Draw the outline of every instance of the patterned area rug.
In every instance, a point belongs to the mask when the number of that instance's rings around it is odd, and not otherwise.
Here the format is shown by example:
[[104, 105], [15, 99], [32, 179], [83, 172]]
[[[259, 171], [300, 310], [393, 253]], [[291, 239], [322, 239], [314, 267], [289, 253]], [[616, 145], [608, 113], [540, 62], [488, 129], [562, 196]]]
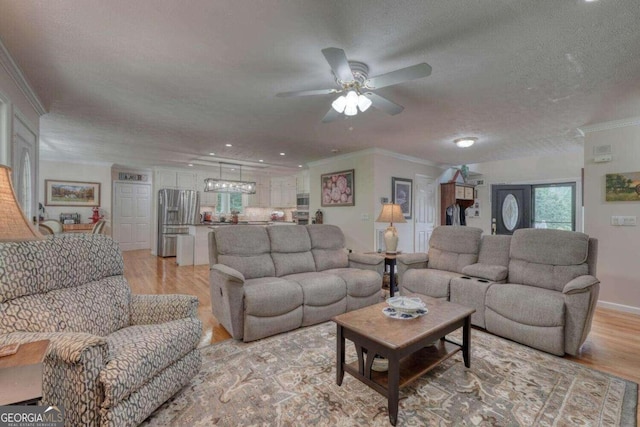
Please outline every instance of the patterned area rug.
[[[335, 381], [336, 328], [332, 321], [251, 343], [228, 340], [202, 349], [203, 367], [193, 381], [151, 415], [142, 425], [149, 426], [274, 426], [311, 425], [328, 426], [389, 426], [386, 399], [348, 374], [339, 388]], [[636, 426], [637, 384], [583, 366], [473, 329], [471, 368], [465, 369], [460, 352], [409, 386], [401, 390], [398, 426], [471, 426]], [[354, 346], [348, 344], [347, 361], [356, 360]]]

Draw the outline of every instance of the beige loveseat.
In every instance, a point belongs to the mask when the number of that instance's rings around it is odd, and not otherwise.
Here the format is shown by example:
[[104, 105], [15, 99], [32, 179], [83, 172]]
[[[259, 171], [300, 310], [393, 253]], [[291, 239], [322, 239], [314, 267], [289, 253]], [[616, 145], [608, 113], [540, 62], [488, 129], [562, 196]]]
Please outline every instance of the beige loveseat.
[[215, 317], [235, 339], [250, 341], [305, 326], [323, 322], [338, 314], [380, 302], [383, 265], [383, 258], [375, 255], [349, 253], [345, 248], [344, 236], [339, 227], [329, 225], [287, 226], [267, 226], [238, 225], [217, 228], [209, 234], [210, 268], [210, 282], [212, 310]]
[[[424, 266], [412, 255], [398, 260], [403, 266], [404, 273], [400, 279], [401, 292], [422, 294], [447, 299], [476, 309], [471, 323], [493, 333], [556, 355], [570, 354], [575, 356], [589, 333], [599, 290], [599, 281], [595, 278], [598, 241], [583, 233], [557, 230], [531, 229], [519, 229], [511, 236], [480, 236], [476, 228], [446, 226], [435, 229], [431, 239], [427, 268], [411, 269]], [[433, 263], [433, 254], [437, 261]], [[473, 251], [476, 242], [477, 250]]]
[[0, 346], [10, 343], [24, 343], [46, 339], [50, 340], [43, 367], [42, 404], [63, 406], [66, 426], [136, 426], [188, 382], [198, 372], [201, 365], [201, 356], [197, 348], [202, 332], [202, 325], [197, 316], [198, 298], [188, 295], [133, 295], [123, 274], [123, 260], [117, 243], [107, 236], [88, 234], [57, 234], [40, 241], [0, 242]]

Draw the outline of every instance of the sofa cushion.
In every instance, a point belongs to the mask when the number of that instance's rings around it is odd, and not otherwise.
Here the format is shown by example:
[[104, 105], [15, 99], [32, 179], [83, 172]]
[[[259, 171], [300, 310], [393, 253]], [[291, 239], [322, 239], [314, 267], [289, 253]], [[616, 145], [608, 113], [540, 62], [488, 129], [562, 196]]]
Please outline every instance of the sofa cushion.
[[345, 268], [349, 266], [348, 254], [345, 248], [345, 242], [343, 233], [339, 227], [331, 225], [322, 225], [317, 224], [306, 226], [310, 237], [312, 251], [317, 271], [339, 268]]
[[366, 270], [351, 268], [341, 268], [337, 269], [329, 269], [322, 272], [326, 274], [332, 274], [338, 276], [346, 283], [347, 289], [347, 295], [357, 297], [369, 296], [381, 290], [382, 286], [382, 278], [377, 272], [370, 270]]
[[507, 267], [509, 263], [509, 257], [511, 240], [511, 236], [507, 235], [484, 235], [481, 240], [478, 258], [478, 263], [490, 265], [495, 265]]
[[562, 293], [535, 287], [508, 283], [510, 284], [495, 284], [490, 286], [486, 294], [485, 301], [486, 307], [506, 318], [515, 322], [532, 326], [545, 327], [554, 327], [564, 325], [565, 306]]
[[160, 324], [139, 325], [128, 327], [115, 332], [107, 337], [109, 352], [105, 366], [100, 373], [100, 379], [104, 387], [105, 400], [102, 404], [103, 409], [112, 407], [143, 386], [153, 377], [197, 347], [202, 333], [202, 324], [197, 318], [188, 318]]
[[280, 277], [291, 274], [315, 271], [315, 264], [313, 256], [311, 252], [311, 242], [306, 227], [275, 226], [266, 228], [270, 238], [271, 244], [271, 254], [275, 268], [275, 275]]
[[244, 297], [245, 314], [262, 317], [269, 317], [278, 316], [290, 312], [303, 304], [303, 295], [301, 287], [298, 283], [283, 278], [271, 277], [265, 277], [246, 280], [244, 287], [245, 299]]
[[84, 332], [100, 336], [106, 336], [115, 331], [129, 325], [129, 308], [130, 290], [126, 281], [123, 276], [114, 276], [71, 288], [54, 290], [43, 294], [25, 296], [0, 304], [0, 333], [7, 333], [16, 331], [33, 332]]
[[520, 229], [515, 231], [511, 239], [510, 254], [510, 258], [540, 264], [547, 264], [561, 266], [584, 264], [587, 260], [589, 241], [588, 235], [578, 232], [560, 230], [542, 229]]
[[460, 277], [461, 274], [444, 270], [422, 269], [409, 269], [403, 276], [402, 281], [400, 285], [403, 291], [424, 295], [436, 298], [449, 298], [449, 285], [451, 278]]
[[283, 277], [284, 279], [298, 284], [302, 290], [304, 305], [317, 306], [325, 306], [341, 300], [346, 297], [346, 284], [340, 277], [322, 272], [310, 272], [306, 273], [294, 274]]
[[564, 266], [532, 263], [521, 260], [514, 259], [510, 261], [509, 270], [509, 282], [521, 284], [543, 288], [561, 292], [566, 284], [577, 277], [588, 274], [588, 264], [584, 264]]
[[37, 294], [59, 289], [72, 288], [108, 277], [122, 275], [124, 270], [122, 258], [118, 244], [108, 236], [79, 233], [57, 234], [44, 240], [0, 243], [0, 303], [23, 296]]
[[435, 228], [429, 241], [428, 263], [427, 268], [462, 273], [462, 268], [466, 266], [477, 262], [482, 230], [478, 228], [462, 226], [442, 226]]
[[224, 264], [242, 273], [246, 279], [271, 276], [275, 276], [275, 267], [270, 253], [271, 249], [269, 236], [265, 227], [259, 227], [248, 225], [234, 225], [236, 226], [220, 227], [213, 230], [215, 238], [215, 246], [217, 250], [217, 259], [218, 263]]

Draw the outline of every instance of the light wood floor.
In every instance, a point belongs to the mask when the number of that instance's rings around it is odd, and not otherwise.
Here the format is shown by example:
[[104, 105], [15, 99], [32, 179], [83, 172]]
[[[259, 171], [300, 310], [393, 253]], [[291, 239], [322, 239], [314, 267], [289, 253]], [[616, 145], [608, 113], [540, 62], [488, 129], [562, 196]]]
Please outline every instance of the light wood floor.
[[[168, 294], [173, 293], [183, 293], [196, 295], [200, 301], [199, 316], [204, 325], [203, 342], [214, 343], [231, 337], [212, 315], [209, 293], [209, 273], [208, 265], [178, 267], [175, 262], [175, 258], [163, 258], [152, 256], [148, 250], [124, 252], [125, 276], [129, 282], [134, 293]], [[640, 316], [606, 309], [598, 308], [595, 314], [591, 331], [578, 357], [565, 356], [569, 359], [598, 370], [640, 383]], [[638, 414], [638, 425], [640, 425], [640, 414]]]

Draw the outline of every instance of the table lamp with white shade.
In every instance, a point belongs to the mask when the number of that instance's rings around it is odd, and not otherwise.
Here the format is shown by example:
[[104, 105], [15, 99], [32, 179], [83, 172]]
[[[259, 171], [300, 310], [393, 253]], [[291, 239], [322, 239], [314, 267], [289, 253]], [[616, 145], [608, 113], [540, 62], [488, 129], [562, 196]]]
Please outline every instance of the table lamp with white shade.
[[17, 241], [42, 239], [43, 237], [31, 224], [29, 220], [24, 214], [18, 202], [13, 188], [11, 184], [10, 174], [11, 169], [4, 165], [0, 165], [0, 241]]
[[406, 223], [401, 207], [399, 204], [388, 203], [383, 205], [382, 210], [379, 216], [376, 220], [376, 222], [387, 222], [391, 224], [385, 231], [384, 236], [386, 251], [389, 254], [397, 254], [398, 238], [398, 234], [396, 229], [393, 225], [393, 223]]

